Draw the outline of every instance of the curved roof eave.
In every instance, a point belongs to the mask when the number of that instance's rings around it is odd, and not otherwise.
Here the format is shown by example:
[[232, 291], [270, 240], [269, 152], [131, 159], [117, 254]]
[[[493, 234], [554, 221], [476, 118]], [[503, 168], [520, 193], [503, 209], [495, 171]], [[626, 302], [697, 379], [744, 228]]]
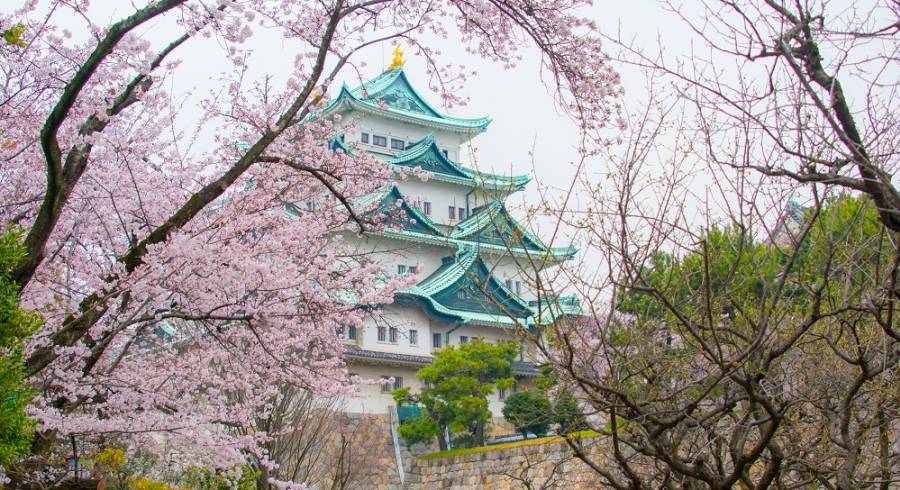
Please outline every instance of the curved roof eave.
[[[471, 126], [486, 126], [492, 120], [488, 117], [474, 118], [463, 118], [452, 116], [442, 111], [429, 102], [415, 87], [410, 81], [402, 67], [383, 72], [363, 85], [352, 90], [350, 92], [356, 99], [368, 103], [372, 103], [369, 99], [378, 97], [395, 83], [400, 78], [404, 86], [419, 103], [436, 118], [456, 124]], [[397, 112], [406, 112], [393, 108]]]
[[359, 111], [400, 121], [430, 127], [437, 129], [467, 134], [472, 137], [486, 130], [492, 120], [489, 116], [473, 119], [450, 118], [446, 119], [430, 116], [425, 116], [388, 107], [383, 108], [377, 104], [357, 97], [344, 84], [338, 95], [316, 113], [321, 114], [331, 113], [345, 106]]
[[[530, 232], [509, 213], [502, 202], [495, 199], [480, 208], [478, 212], [474, 213], [454, 227], [448, 235], [450, 238], [481, 243], [477, 240], [466, 240], [467, 238], [480, 233], [491, 224], [495, 222], [501, 214], [509, 226], [517, 230], [517, 233], [521, 233], [521, 237], [531, 243], [536, 249], [528, 252], [538, 255], [545, 254], [556, 256], [555, 250], [548, 247], [537, 237]], [[568, 253], [568, 249], [561, 249], [560, 252]]]
[[550, 263], [555, 264], [571, 259], [579, 250], [575, 247], [561, 247], [548, 249], [549, 253], [530, 251], [520, 247], [508, 247], [482, 242], [433, 236], [401, 230], [386, 229], [375, 234], [387, 238], [442, 247], [472, 247], [490, 254], [494, 252], [505, 254], [513, 254], [519, 257], [528, 257], [541, 259], [548, 258]]
[[438, 172], [429, 172], [430, 177], [440, 181], [462, 185], [471, 188], [480, 188], [493, 191], [505, 191], [509, 193], [522, 189], [531, 179], [529, 175], [511, 176], [510, 177], [478, 171], [459, 164], [449, 159], [438, 147], [433, 133], [430, 133], [420, 140], [410, 145], [404, 150], [385, 160], [387, 164], [408, 168], [410, 168], [402, 163], [409, 163], [431, 151], [435, 153], [441, 162], [458, 175], [454, 175]]

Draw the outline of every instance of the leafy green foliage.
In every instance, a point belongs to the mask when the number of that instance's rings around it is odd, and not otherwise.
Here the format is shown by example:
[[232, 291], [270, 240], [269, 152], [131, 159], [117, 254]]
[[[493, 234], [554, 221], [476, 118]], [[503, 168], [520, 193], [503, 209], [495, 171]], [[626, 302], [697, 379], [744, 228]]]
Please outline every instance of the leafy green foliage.
[[[581, 407], [569, 387], [557, 387], [559, 383], [557, 378], [554, 374], [552, 366], [545, 365], [540, 367], [541, 374], [533, 379], [533, 383], [538, 392], [551, 403], [552, 422], [558, 425], [557, 434], [566, 434], [588, 430], [590, 427]], [[551, 398], [550, 392], [556, 392]]]
[[446, 429], [455, 432], [470, 431], [474, 437], [474, 445], [483, 445], [483, 425], [492, 418], [486, 396], [499, 387], [508, 388], [514, 383], [512, 364], [518, 352], [517, 345], [512, 343], [491, 344], [477, 339], [458, 347], [449, 346], [439, 351], [431, 364], [420, 369], [417, 375], [424, 385], [420, 393], [414, 395], [406, 388], [393, 391], [393, 397], [399, 403], [416, 403], [424, 407], [421, 416], [405, 421], [399, 429], [408, 445], [440, 438]]
[[569, 389], [561, 389], [557, 395], [553, 405], [554, 416], [554, 420], [558, 425], [558, 434], [567, 434], [589, 430], [590, 427], [581, 407]]
[[21, 231], [9, 229], [0, 239], [0, 350], [0, 411], [0, 465], [8, 465], [16, 459], [28, 454], [35, 423], [25, 414], [25, 409], [31, 399], [32, 393], [24, 378], [24, 368], [21, 342], [40, 326], [40, 318], [32, 312], [25, 311], [19, 307], [17, 284], [12, 281], [10, 276], [14, 267], [24, 255], [24, 250], [20, 243]]
[[549, 400], [541, 394], [526, 391], [522, 391], [509, 396], [503, 409], [504, 418], [508, 421], [525, 437], [530, 433], [540, 437], [548, 432], [550, 425], [555, 419]]
[[216, 470], [198, 466], [187, 468], [183, 473], [181, 480], [181, 487], [192, 490], [255, 490], [257, 486], [257, 479], [259, 472], [245, 466], [236, 467], [226, 471]]
[[[409, 446], [419, 443], [425, 442], [426, 443], [431, 441], [440, 434], [441, 429], [437, 421], [427, 416], [420, 415], [403, 422], [399, 427], [399, 434]], [[399, 390], [395, 390], [395, 396], [398, 396]], [[404, 393], [402, 396], [409, 397], [408, 393]], [[403, 390], [408, 390], [408, 388], [403, 388]]]
[[[678, 440], [668, 451], [670, 457], [691, 453], [681, 464], [690, 465], [697, 461], [741, 461], [760, 437], [771, 438], [771, 446], [785, 448], [794, 460], [828, 461], [821, 467], [841, 468], [843, 451], [852, 446], [868, 458], [881, 452], [890, 421], [898, 402], [896, 340], [897, 250], [895, 234], [881, 227], [876, 206], [867, 198], [840, 193], [805, 211], [794, 208], [791, 223], [776, 237], [754, 235], [737, 226], [708, 229], [681, 255], [657, 252], [640, 271], [623, 271], [617, 314], [609, 318], [609, 327], [597, 333], [609, 370], [600, 375], [601, 387], [588, 393], [592, 410], [610, 415], [625, 446], [645, 455]], [[748, 430], [737, 421], [762, 420], [767, 412], [771, 422]], [[744, 459], [762, 468], [767, 455]], [[842, 417], [846, 424], [840, 435], [831, 422]], [[672, 426], [662, 428], [661, 420], [673, 420]], [[642, 463], [649, 467], [658, 459], [648, 458]]]
[[28, 45], [23, 38], [26, 26], [21, 23], [12, 26], [0, 32], [0, 36], [9, 45], [20, 47], [24, 47]]
[[[654, 319], [672, 322], [670, 305], [677, 305], [683, 315], [691, 316], [712, 313], [715, 318], [719, 318], [738, 308], [749, 306], [762, 298], [766, 290], [782, 269], [784, 258], [781, 254], [773, 254], [767, 245], [757, 243], [743, 230], [736, 226], [722, 229], [715, 227], [707, 231], [700, 243], [697, 251], [680, 258], [664, 252], [656, 252], [642, 273], [640, 281], [622, 295], [619, 311], [632, 314], [644, 321]], [[656, 290], [659, 295], [642, 290], [648, 286]], [[714, 302], [699, 301], [700, 297], [710, 297]]]

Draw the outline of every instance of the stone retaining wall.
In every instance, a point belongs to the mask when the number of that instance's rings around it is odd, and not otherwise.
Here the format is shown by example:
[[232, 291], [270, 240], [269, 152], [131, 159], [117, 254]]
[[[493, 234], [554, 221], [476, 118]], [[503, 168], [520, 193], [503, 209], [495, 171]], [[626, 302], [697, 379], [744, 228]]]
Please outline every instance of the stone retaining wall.
[[[576, 457], [565, 442], [559, 441], [537, 445], [509, 448], [429, 460], [414, 459], [406, 477], [405, 488], [409, 490], [470, 489], [488, 488], [492, 490], [523, 489], [555, 489], [576, 490], [601, 488], [595, 473]], [[584, 442], [587, 452], [597, 457], [600, 450], [599, 446], [593, 446], [593, 441], [587, 438]]]

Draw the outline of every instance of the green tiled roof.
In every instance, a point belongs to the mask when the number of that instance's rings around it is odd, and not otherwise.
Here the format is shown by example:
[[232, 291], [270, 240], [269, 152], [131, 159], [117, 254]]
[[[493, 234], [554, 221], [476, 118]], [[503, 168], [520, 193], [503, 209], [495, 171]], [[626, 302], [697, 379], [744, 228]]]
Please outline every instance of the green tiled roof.
[[390, 190], [365, 196], [354, 203], [354, 207], [366, 209], [366, 214], [370, 216], [374, 215], [387, 220], [386, 225], [387, 231], [392, 231], [397, 235], [402, 236], [408, 234], [439, 238], [445, 240], [447, 235], [430, 219], [413, 206], [410, 206], [404, 195], [394, 186]]
[[[509, 254], [541, 260], [548, 259], [554, 262], [571, 258], [577, 251], [575, 247], [549, 248], [528, 232], [497, 202], [479, 208], [468, 218], [447, 231], [415, 207], [409, 205], [409, 201], [395, 185], [388, 190], [367, 195], [354, 202], [354, 207], [365, 213], [376, 213], [397, 220], [378, 233], [386, 237], [399, 240], [456, 249], [469, 248], [479, 252]], [[504, 236], [495, 232], [499, 230], [519, 230], [506, 232]], [[509, 242], [502, 242], [501, 237], [505, 237]]]
[[424, 170], [430, 172], [433, 179], [454, 183], [473, 188], [481, 188], [489, 190], [500, 190], [511, 192], [523, 188], [530, 180], [529, 175], [511, 176], [506, 176], [477, 171], [463, 166], [449, 159], [437, 145], [433, 134], [429, 134], [422, 139], [410, 145], [403, 151], [385, 160], [390, 165], [411, 168], [420, 167]]
[[[433, 356], [426, 356], [375, 351], [363, 349], [357, 346], [347, 346], [344, 350], [345, 356], [356, 361], [367, 361], [379, 364], [394, 364], [403, 365], [422, 366], [430, 364], [434, 360]], [[529, 376], [534, 376], [540, 374], [540, 371], [532, 364], [522, 361], [513, 361], [512, 366], [513, 372], [518, 375]]]
[[441, 267], [418, 284], [404, 289], [398, 296], [398, 302], [411, 301], [419, 304], [430, 314], [448, 320], [466, 323], [473, 322], [492, 325], [527, 325], [533, 313], [528, 304], [502, 285], [492, 274], [475, 249], [471, 247], [462, 247], [454, 256], [446, 257]]
[[469, 217], [456, 225], [449, 233], [451, 239], [489, 244], [506, 249], [521, 249], [533, 255], [549, 255], [559, 258], [568, 258], [574, 255], [577, 251], [574, 247], [554, 248], [549, 248], [538, 238], [532, 234], [523, 226], [511, 216], [501, 201], [495, 200], [490, 203], [474, 209]]
[[451, 161], [438, 147], [432, 133], [422, 139], [408, 146], [405, 150], [386, 160], [387, 164], [412, 168], [419, 167], [426, 171], [464, 180], [467, 184], [471, 180], [471, 176], [462, 167]]
[[545, 324], [549, 324], [562, 317], [575, 317], [584, 316], [588, 315], [575, 295], [560, 295], [558, 296], [546, 295], [539, 301], [533, 300], [529, 302], [529, 306], [535, 314], [535, 321]]
[[463, 132], [476, 134], [484, 131], [491, 121], [489, 117], [474, 118], [470, 119], [450, 116], [438, 110], [416, 91], [407, 78], [402, 68], [386, 71], [359, 87], [352, 89], [343, 84], [340, 93], [320, 112], [329, 112], [345, 104], [366, 112], [371, 112], [398, 119]]

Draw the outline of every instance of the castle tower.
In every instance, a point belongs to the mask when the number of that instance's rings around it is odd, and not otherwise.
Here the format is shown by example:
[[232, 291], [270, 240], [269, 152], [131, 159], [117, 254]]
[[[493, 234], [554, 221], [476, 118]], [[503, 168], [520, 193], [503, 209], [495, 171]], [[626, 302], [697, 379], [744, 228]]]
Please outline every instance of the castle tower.
[[[523, 189], [531, 177], [499, 175], [477, 171], [460, 163], [462, 145], [486, 130], [491, 120], [487, 117], [468, 119], [449, 116], [428, 103], [411, 84], [402, 67], [402, 54], [396, 57], [389, 69], [356, 89], [344, 87], [321, 111], [326, 114], [339, 113], [351, 124], [335, 144], [345, 151], [366, 151], [398, 171], [420, 167], [430, 174], [425, 180], [408, 175], [380, 194], [368, 197], [365, 204], [396, 214], [395, 203], [400, 203], [402, 217], [381, 232], [369, 234], [358, 243], [363, 250], [375, 253], [387, 268], [399, 275], [415, 274], [418, 282], [397, 294], [393, 305], [388, 305], [362, 329], [345, 327], [346, 355], [350, 372], [366, 379], [395, 378], [395, 386], [363, 385], [361, 396], [351, 401], [348, 411], [378, 414], [387, 413], [394, 404], [390, 394], [391, 387], [410, 386], [414, 392], [421, 386], [414, 372], [431, 361], [435, 350], [479, 338], [489, 341], [512, 340], [517, 326], [527, 328], [536, 323], [535, 293], [517, 263], [554, 265], [575, 255], [574, 248], [550, 248], [516, 221], [503, 204], [509, 195]], [[538, 373], [524, 353], [513, 366], [517, 377], [524, 382]], [[506, 393], [496, 392], [489, 397], [491, 412], [500, 417]], [[578, 303], [558, 302], [576, 308]]]

